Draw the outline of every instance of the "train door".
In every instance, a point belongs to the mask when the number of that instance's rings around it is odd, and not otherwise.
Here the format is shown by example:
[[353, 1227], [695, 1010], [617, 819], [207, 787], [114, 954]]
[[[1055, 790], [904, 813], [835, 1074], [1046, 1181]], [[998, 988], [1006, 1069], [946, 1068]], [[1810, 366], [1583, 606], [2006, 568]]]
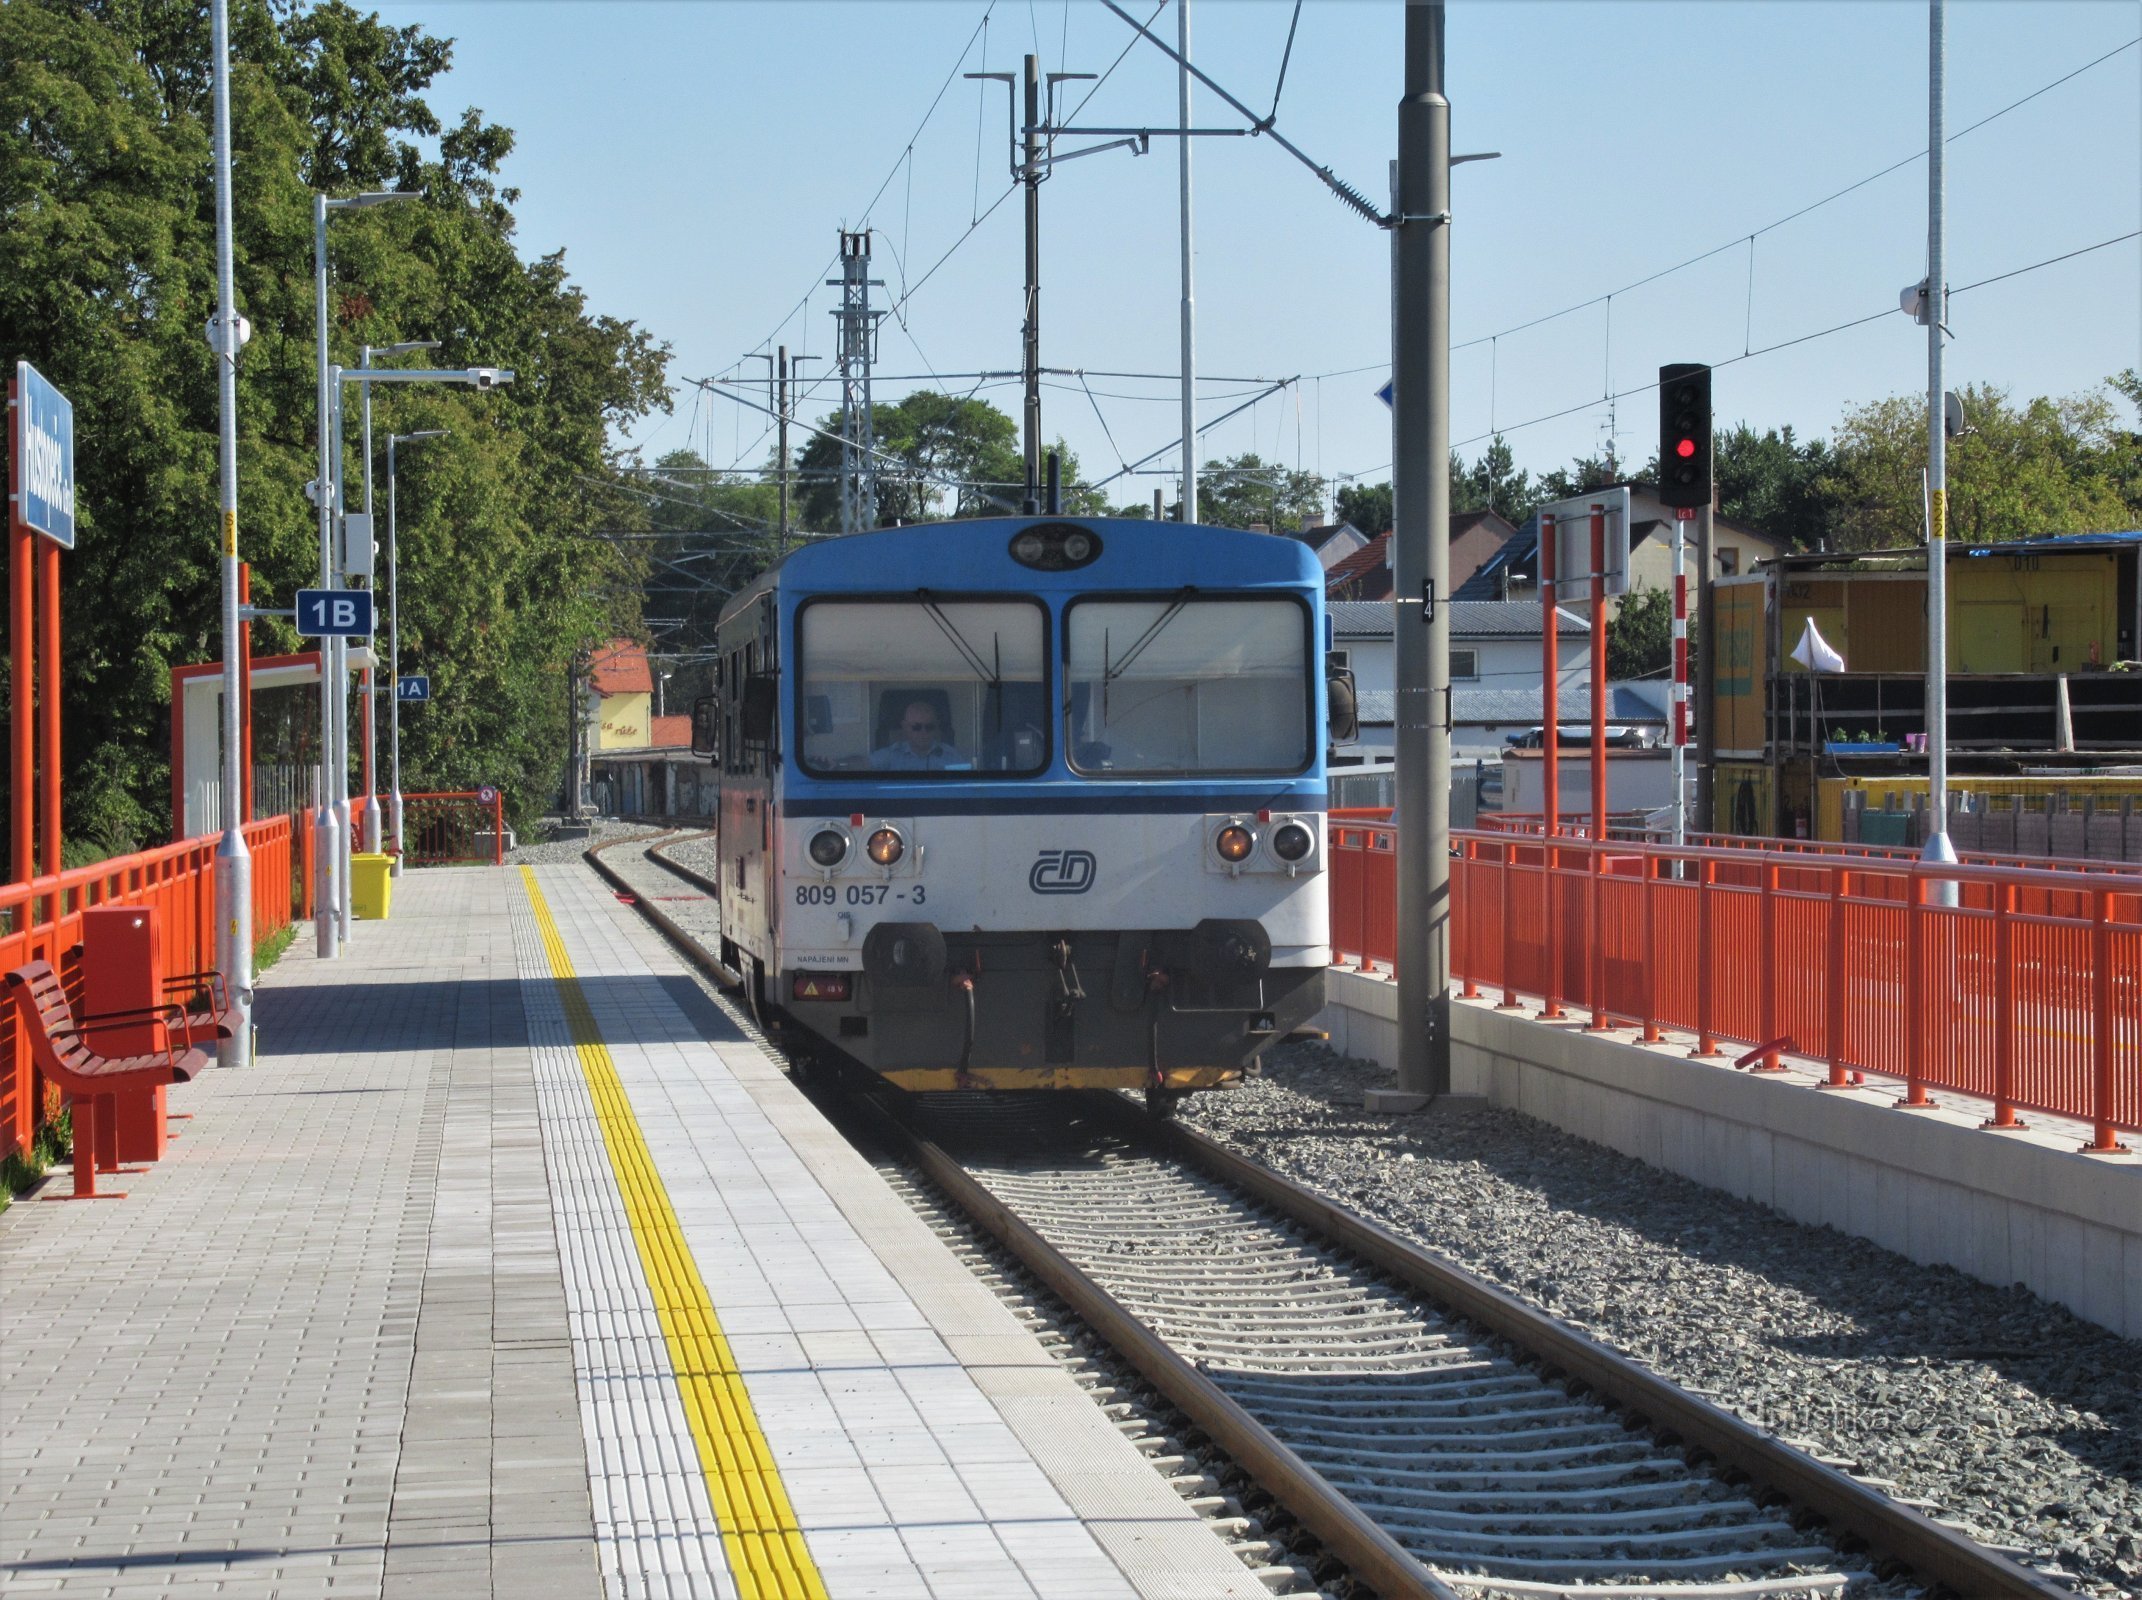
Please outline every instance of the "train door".
[[731, 619], [719, 636], [722, 680], [721, 792], [719, 838], [724, 939], [732, 962], [740, 968], [753, 961], [762, 971], [772, 968], [779, 912], [772, 885], [776, 832], [774, 779], [781, 749], [778, 683], [778, 645], [774, 599], [769, 593]]

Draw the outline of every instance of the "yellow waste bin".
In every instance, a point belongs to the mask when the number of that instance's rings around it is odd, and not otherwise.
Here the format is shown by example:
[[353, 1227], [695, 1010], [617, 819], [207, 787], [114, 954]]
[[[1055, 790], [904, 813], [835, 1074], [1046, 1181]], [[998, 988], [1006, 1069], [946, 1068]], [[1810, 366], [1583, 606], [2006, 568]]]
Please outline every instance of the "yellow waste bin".
[[386, 920], [390, 910], [392, 857], [385, 853], [358, 852], [351, 856], [351, 892], [354, 915], [360, 920]]

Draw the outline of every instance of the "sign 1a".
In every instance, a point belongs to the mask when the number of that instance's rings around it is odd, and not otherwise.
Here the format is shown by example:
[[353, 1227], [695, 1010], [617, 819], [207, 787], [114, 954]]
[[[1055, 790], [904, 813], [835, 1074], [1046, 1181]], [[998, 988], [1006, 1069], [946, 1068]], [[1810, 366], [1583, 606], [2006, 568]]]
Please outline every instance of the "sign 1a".
[[11, 519], [15, 525], [43, 534], [70, 551], [75, 546], [75, 484], [72, 404], [27, 362], [18, 362], [10, 405], [13, 413], [10, 443], [12, 462]]
[[369, 637], [373, 630], [373, 603], [370, 591], [333, 589], [300, 589], [295, 598], [297, 632], [307, 636]]
[[404, 675], [397, 680], [397, 699], [404, 703], [428, 702], [431, 697], [431, 686], [429, 675]]

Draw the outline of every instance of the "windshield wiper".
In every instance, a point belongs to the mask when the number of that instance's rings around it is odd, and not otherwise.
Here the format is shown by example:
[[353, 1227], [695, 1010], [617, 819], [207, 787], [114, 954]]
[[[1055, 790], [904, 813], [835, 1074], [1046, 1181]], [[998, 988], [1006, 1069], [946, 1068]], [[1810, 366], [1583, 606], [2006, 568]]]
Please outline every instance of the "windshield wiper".
[[1162, 613], [1111, 667], [1108, 663], [1106, 649], [1104, 644], [1104, 684], [1112, 682], [1123, 674], [1183, 609], [1188, 599], [1196, 593], [1194, 586], [1185, 586], [1174, 595]]
[[992, 661], [985, 661], [951, 621], [928, 589], [917, 589], [916, 594], [919, 602], [976, 676], [987, 685], [990, 692], [990, 718], [993, 730], [1000, 737], [1003, 730], [1003, 685], [1001, 669], [1001, 635], [992, 631]]

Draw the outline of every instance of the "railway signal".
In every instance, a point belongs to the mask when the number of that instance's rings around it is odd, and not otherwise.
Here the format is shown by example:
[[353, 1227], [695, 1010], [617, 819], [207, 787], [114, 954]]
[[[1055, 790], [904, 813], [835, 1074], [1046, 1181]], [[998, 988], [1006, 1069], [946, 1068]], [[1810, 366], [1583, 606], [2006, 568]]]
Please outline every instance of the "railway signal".
[[1697, 508], [1709, 505], [1712, 491], [1712, 427], [1711, 368], [1698, 363], [1673, 363], [1661, 367], [1659, 375], [1660, 418], [1659, 471], [1661, 501], [1670, 507]]

